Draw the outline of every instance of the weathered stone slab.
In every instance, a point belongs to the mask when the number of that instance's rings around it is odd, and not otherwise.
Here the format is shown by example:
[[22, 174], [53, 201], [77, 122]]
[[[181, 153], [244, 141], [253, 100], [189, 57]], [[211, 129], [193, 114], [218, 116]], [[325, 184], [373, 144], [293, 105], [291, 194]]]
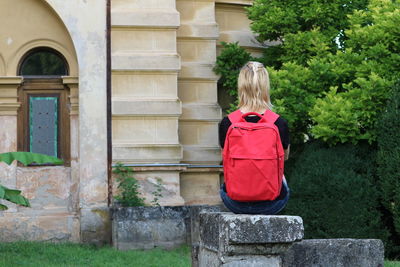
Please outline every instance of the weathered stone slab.
[[190, 225], [192, 253], [191, 252], [192, 260], [192, 267], [197, 267], [198, 265], [198, 259], [200, 244], [200, 214], [203, 212], [216, 212], [220, 211], [225, 207], [221, 206], [214, 206], [200, 205], [198, 206], [191, 206], [190, 209], [190, 217], [191, 225]]
[[301, 218], [296, 216], [277, 216], [255, 215], [235, 214], [227, 212], [211, 212], [200, 214], [200, 244], [198, 260], [200, 267], [205, 266], [281, 266], [281, 259], [279, 255], [289, 248], [292, 243], [302, 239], [304, 230]]
[[315, 267], [359, 267], [375, 267], [384, 266], [384, 247], [381, 240], [373, 239], [310, 239], [296, 243], [282, 255], [283, 266], [292, 267], [300, 266]]
[[113, 246], [120, 250], [137, 249], [150, 249], [155, 247], [172, 248], [187, 243], [189, 237], [187, 233], [188, 223], [188, 208], [179, 206], [181, 207], [137, 207], [117, 208], [113, 210]]
[[166, 206], [156, 207], [114, 207], [112, 216], [113, 220], [112, 225], [113, 246], [118, 249], [124, 250], [133, 249], [150, 249], [155, 247], [170, 248], [176, 247], [185, 244], [193, 244], [194, 255], [197, 255], [197, 250], [199, 242], [199, 228], [198, 226], [199, 214], [202, 210], [213, 211], [217, 211], [221, 208], [217, 206], [176, 206], [170, 207]]

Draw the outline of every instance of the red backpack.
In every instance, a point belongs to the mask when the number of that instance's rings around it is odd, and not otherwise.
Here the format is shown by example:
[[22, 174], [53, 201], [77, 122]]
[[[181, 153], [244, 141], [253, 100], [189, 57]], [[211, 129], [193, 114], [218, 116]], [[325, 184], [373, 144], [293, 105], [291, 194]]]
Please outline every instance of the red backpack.
[[[268, 110], [263, 115], [253, 112], [243, 114], [238, 110], [228, 115], [228, 117], [232, 124], [229, 128], [226, 136], [223, 154], [224, 176], [228, 195], [231, 199], [239, 201], [255, 201], [274, 200], [279, 196], [281, 189], [284, 166], [284, 152], [281, 141], [278, 128], [274, 123], [280, 115]], [[249, 115], [255, 115], [261, 118], [257, 123], [246, 122], [245, 117]]]

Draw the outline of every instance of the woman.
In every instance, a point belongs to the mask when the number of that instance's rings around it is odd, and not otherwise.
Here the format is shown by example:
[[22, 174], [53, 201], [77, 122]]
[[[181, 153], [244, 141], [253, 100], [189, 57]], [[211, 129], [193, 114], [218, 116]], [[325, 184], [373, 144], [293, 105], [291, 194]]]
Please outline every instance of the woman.
[[[255, 112], [263, 115], [267, 110], [272, 110], [272, 105], [270, 99], [269, 89], [270, 89], [268, 73], [262, 63], [252, 61], [245, 64], [241, 69], [238, 80], [239, 109], [242, 114], [250, 112]], [[290, 192], [288, 186], [284, 177], [283, 178], [280, 194], [276, 199], [268, 201], [247, 202], [237, 201], [230, 198], [227, 193], [225, 184], [221, 186], [220, 194], [223, 202], [228, 209], [235, 213], [252, 214], [260, 214], [271, 215], [279, 213], [286, 205], [289, 198]], [[289, 138], [289, 132], [287, 122], [280, 117], [274, 123], [278, 128], [280, 137], [285, 154], [285, 160], [288, 160], [290, 143]], [[229, 127], [233, 124], [226, 116], [221, 122], [219, 128], [219, 139], [221, 147], [224, 147], [226, 137]], [[247, 122], [256, 123], [260, 120], [260, 117], [251, 115], [244, 118]]]

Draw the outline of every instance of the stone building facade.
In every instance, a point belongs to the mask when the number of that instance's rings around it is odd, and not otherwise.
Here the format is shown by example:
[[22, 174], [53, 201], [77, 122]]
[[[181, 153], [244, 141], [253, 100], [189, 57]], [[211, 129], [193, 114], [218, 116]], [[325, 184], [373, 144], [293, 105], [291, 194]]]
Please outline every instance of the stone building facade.
[[[9, 210], [0, 213], [0, 241], [25, 240], [66, 240], [76, 242], [108, 242], [109, 221], [108, 210], [115, 184], [109, 176], [109, 165], [122, 162], [133, 168], [148, 202], [159, 178], [162, 182], [161, 205], [219, 204], [220, 166], [221, 157], [218, 142], [218, 123], [222, 116], [217, 97], [217, 77], [212, 70], [222, 41], [231, 42], [237, 41], [256, 55], [260, 48], [251, 32], [244, 8], [252, 4], [250, 0], [19, 0], [0, 0], [0, 152], [30, 150], [33, 122], [30, 111], [35, 99], [48, 100], [57, 96], [58, 119], [58, 151], [66, 160], [65, 166], [22, 166], [16, 163], [10, 166], [0, 163], [0, 183], [8, 187], [21, 189], [31, 202], [32, 208], [20, 207], [7, 203]], [[62, 59], [66, 71], [57, 75], [30, 75], [23, 67], [38, 52], [47, 52]], [[107, 132], [112, 133], [112, 139], [108, 138]], [[109, 117], [106, 110], [111, 106]], [[60, 110], [64, 104], [65, 112]]]

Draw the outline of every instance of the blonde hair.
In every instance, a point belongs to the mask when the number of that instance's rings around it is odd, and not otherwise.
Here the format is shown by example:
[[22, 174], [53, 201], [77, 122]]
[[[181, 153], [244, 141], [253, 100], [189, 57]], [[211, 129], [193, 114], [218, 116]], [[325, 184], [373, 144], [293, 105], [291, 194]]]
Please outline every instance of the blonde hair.
[[250, 61], [245, 64], [242, 68], [239, 75], [238, 80], [238, 86], [239, 108], [244, 109], [248, 111], [260, 112], [262, 110], [267, 109], [271, 110], [273, 106], [270, 100], [270, 93], [269, 95], [270, 88], [269, 75], [265, 67], [260, 62]]

